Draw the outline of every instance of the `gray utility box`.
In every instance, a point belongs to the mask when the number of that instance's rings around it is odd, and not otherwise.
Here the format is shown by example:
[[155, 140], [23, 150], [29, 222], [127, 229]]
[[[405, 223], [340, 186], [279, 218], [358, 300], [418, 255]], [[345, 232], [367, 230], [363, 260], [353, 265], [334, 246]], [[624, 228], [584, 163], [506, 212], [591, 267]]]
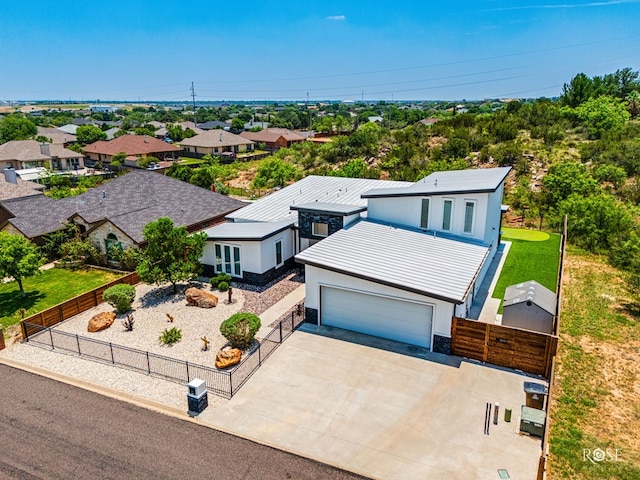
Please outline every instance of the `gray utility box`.
[[188, 383], [188, 393], [187, 397], [188, 403], [188, 414], [191, 416], [195, 416], [201, 413], [208, 405], [208, 395], [205, 382], [199, 379], [195, 379]]
[[526, 395], [526, 406], [532, 408], [542, 410], [544, 409], [545, 401], [547, 393], [547, 388], [545, 385], [533, 382], [524, 382], [524, 391]]
[[546, 419], [546, 415], [545, 411], [524, 406], [522, 405], [520, 427], [520, 432], [539, 437], [543, 437], [544, 433], [544, 428]]

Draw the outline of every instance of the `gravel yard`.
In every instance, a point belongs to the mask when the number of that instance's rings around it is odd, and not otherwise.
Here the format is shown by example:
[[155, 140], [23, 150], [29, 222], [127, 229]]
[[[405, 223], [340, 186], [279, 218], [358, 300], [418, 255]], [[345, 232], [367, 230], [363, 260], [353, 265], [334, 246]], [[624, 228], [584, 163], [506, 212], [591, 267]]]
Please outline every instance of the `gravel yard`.
[[[262, 287], [233, 283], [233, 303], [227, 303], [227, 293], [212, 291], [219, 299], [218, 305], [210, 310], [187, 305], [184, 293], [188, 285], [179, 285], [179, 294], [173, 294], [170, 286], [153, 286], [142, 284], [136, 285], [136, 296], [131, 313], [135, 321], [133, 332], [127, 332], [121, 324], [126, 315], [119, 315], [111, 327], [103, 331], [92, 333], [87, 332], [87, 323], [92, 316], [101, 312], [114, 311], [113, 307], [105, 303], [58, 324], [55, 328], [62, 331], [208, 366], [213, 366], [216, 352], [226, 344], [226, 340], [219, 332], [219, 324], [235, 312], [246, 311], [261, 314], [303, 283], [304, 279], [294, 271]], [[32, 346], [27, 344], [17, 343], [0, 352], [1, 356], [69, 376], [154, 400], [178, 408], [186, 408], [186, 386], [123, 369], [102, 364], [75, 356]], [[182, 339], [172, 346], [162, 345], [158, 339], [163, 329], [176, 327], [182, 330]], [[209, 401], [211, 406], [222, 403], [223, 399], [210, 394]], [[210, 290], [208, 283], [192, 282], [189, 286]], [[210, 342], [208, 351], [202, 351], [204, 335]], [[175, 319], [172, 323], [168, 320], [167, 313]]]

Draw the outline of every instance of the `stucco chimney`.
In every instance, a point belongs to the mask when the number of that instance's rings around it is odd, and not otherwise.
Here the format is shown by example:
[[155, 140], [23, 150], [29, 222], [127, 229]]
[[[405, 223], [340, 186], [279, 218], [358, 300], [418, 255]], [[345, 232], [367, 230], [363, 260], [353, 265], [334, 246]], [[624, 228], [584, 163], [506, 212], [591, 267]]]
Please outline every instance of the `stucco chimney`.
[[40, 150], [43, 155], [51, 156], [50, 151], [50, 145], [47, 143], [44, 142], [40, 144]]
[[15, 170], [11, 167], [6, 167], [4, 170], [5, 179], [7, 183], [17, 184], [17, 175]]

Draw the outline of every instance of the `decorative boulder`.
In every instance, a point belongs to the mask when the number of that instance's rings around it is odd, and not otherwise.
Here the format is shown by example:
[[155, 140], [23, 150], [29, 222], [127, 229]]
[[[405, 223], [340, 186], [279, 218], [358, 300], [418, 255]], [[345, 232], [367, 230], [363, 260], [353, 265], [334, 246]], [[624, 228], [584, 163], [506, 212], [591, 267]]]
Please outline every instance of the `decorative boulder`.
[[240, 363], [242, 355], [242, 351], [238, 349], [229, 347], [225, 347], [219, 351], [216, 355], [215, 365], [217, 369], [222, 369]]
[[218, 302], [218, 298], [214, 295], [206, 291], [192, 287], [192, 288], [187, 289], [185, 293], [187, 302], [190, 304], [188, 305], [196, 306], [202, 308], [211, 308], [216, 306]]
[[104, 312], [96, 315], [92, 317], [89, 321], [87, 328], [88, 332], [97, 332], [109, 328], [113, 323], [116, 317], [116, 313], [112, 312]]

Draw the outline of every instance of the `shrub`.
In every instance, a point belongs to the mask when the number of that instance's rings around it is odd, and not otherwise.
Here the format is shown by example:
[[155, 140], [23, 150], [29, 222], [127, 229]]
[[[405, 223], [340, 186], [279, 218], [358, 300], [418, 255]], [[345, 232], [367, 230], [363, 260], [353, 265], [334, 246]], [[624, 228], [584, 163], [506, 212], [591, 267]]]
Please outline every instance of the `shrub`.
[[125, 331], [133, 331], [135, 322], [134, 318], [132, 314], [127, 314], [127, 318], [122, 321], [123, 328], [124, 326]]
[[220, 333], [228, 340], [232, 347], [241, 349], [243, 350], [247, 348], [254, 342], [254, 338], [261, 325], [259, 317], [254, 314], [246, 312], [240, 312], [231, 316], [220, 325]]
[[181, 340], [182, 336], [181, 330], [175, 327], [170, 328], [172, 329], [165, 329], [162, 333], [159, 338], [160, 342], [165, 345], [172, 345], [177, 342]]
[[218, 287], [217, 287], [220, 292], [224, 292], [228, 290], [229, 288], [229, 283], [225, 281], [220, 281], [222, 282], [218, 283]]
[[210, 282], [213, 288], [218, 288], [221, 282], [225, 282], [229, 285], [231, 283], [232, 277], [228, 274], [224, 273], [220, 273], [216, 276], [211, 278]]
[[133, 301], [135, 297], [135, 289], [133, 286], [125, 284], [119, 284], [109, 288], [103, 292], [103, 299], [106, 301], [116, 309], [118, 313], [124, 313], [130, 310]]

